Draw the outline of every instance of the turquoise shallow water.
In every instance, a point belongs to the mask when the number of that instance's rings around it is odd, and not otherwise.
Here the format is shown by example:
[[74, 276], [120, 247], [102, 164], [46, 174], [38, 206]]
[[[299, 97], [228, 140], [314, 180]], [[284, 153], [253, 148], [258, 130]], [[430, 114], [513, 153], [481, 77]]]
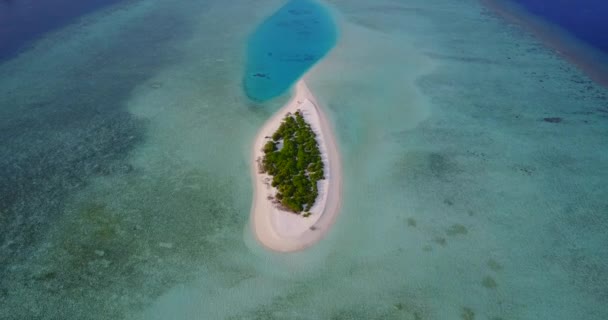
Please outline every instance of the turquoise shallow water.
[[323, 58], [336, 43], [337, 39], [337, 32], [336, 25], [327, 9], [315, 0], [290, 0], [283, 6], [259, 25], [248, 40], [247, 59], [247, 64], [244, 77], [244, 88], [248, 96], [254, 100], [263, 101], [276, 97], [282, 94], [311, 67], [318, 61]]
[[608, 92], [521, 28], [509, 24], [472, 0], [335, 0], [323, 2], [334, 14], [341, 34], [334, 48], [311, 68], [307, 82], [332, 121], [341, 153], [344, 183], [343, 209], [327, 237], [307, 251], [281, 256], [258, 247], [248, 228], [252, 192], [250, 170], [251, 143], [258, 130], [287, 97], [254, 103], [243, 91], [247, 44], [253, 31], [287, 2], [278, 0], [245, 1], [136, 0], [93, 14], [36, 42], [33, 47], [0, 67], [0, 319], [345, 319], [580, 319], [603, 320], [607, 318], [608, 248], [607, 184], [608, 178]]

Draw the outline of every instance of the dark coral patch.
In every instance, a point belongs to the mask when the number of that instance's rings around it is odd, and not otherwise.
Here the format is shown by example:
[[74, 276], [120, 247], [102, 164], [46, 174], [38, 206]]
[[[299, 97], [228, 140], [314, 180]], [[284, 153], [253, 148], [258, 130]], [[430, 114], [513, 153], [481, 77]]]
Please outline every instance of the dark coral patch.
[[551, 123], [559, 123], [563, 121], [563, 119], [559, 117], [545, 117], [547, 118], [543, 118], [543, 121]]

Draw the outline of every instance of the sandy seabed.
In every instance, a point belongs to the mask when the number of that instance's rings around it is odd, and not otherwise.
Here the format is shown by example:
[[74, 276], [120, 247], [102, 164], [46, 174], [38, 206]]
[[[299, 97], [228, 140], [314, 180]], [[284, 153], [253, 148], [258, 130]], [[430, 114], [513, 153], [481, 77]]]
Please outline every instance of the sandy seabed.
[[[281, 252], [290, 252], [305, 249], [320, 240], [329, 230], [339, 212], [341, 205], [341, 188], [342, 182], [340, 162], [335, 140], [329, 124], [318, 103], [304, 81], [300, 80], [296, 85], [294, 95], [290, 101], [270, 118], [258, 133], [255, 139], [252, 155], [252, 172], [254, 183], [254, 193], [251, 214], [251, 227], [256, 238], [261, 244], [269, 249]], [[324, 171], [325, 179], [321, 180], [318, 185], [319, 193], [317, 200], [310, 210], [311, 216], [305, 217], [281, 210], [273, 202], [272, 198], [276, 193], [276, 189], [270, 186], [271, 176], [258, 172], [258, 160], [263, 157], [263, 146], [279, 127], [282, 121], [288, 113], [295, 113], [299, 109], [316, 134], [324, 165]]]

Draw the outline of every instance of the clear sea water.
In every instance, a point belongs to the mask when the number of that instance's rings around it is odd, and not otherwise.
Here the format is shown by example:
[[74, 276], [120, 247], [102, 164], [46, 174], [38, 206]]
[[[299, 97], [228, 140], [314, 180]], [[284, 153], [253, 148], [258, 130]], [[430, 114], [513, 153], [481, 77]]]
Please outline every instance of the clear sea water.
[[22, 50], [25, 50], [32, 40], [42, 35], [51, 30], [67, 25], [77, 19], [82, 15], [91, 12], [120, 1], [122, 0], [89, 0], [85, 1], [65, 0], [35, 1], [37, 0], [2, 0], [0, 3], [0, 59], [5, 59], [13, 56]]
[[283, 94], [309, 69], [318, 61], [323, 58], [336, 43], [337, 37], [337, 31], [336, 26], [328, 10], [321, 4], [313, 0], [291, 0], [260, 24], [249, 38], [248, 42], [246, 72], [244, 76], [244, 88], [248, 97], [254, 100], [265, 101]]
[[608, 53], [608, 2], [601, 0], [580, 0], [576, 1], [560, 0], [550, 2], [545, 0], [515, 0], [515, 2], [523, 6], [531, 13], [539, 16], [563, 28], [589, 44], [607, 53]]
[[249, 160], [253, 137], [262, 124], [288, 99], [288, 93], [265, 102], [253, 101], [243, 89], [248, 60], [248, 44], [254, 31], [287, 2], [280, 0], [243, 1], [139, 0], [118, 2], [77, 17], [20, 45], [21, 52], [0, 62], [0, 319], [569, 319], [608, 319], [608, 183], [608, 91], [519, 25], [513, 25], [475, 0], [323, 0], [338, 30], [335, 47], [309, 71], [309, 85], [331, 118], [340, 148], [345, 186], [342, 212], [328, 236], [312, 249], [289, 255], [271, 253], [258, 246], [247, 228], [252, 192]]

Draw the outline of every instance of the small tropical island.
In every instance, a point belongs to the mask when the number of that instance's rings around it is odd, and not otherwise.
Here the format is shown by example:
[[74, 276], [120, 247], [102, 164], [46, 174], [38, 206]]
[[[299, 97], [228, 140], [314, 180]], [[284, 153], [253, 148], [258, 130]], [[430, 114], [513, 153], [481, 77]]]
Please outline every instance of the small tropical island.
[[251, 163], [254, 191], [251, 213], [251, 231], [260, 244], [269, 249], [281, 252], [291, 252], [304, 249], [314, 244], [326, 235], [340, 211], [342, 181], [339, 154], [330, 124], [318, 103], [303, 79], [297, 83], [291, 100], [274, 114], [262, 127], [256, 136], [253, 145]]
[[316, 136], [311, 126], [304, 118], [299, 108], [294, 114], [288, 112], [278, 129], [264, 146], [263, 150], [264, 156], [258, 162], [260, 173], [266, 173], [272, 176], [271, 186], [277, 189], [274, 199], [276, 204], [283, 210], [299, 214], [303, 213], [303, 217], [308, 217], [312, 214], [307, 211], [312, 208], [318, 196], [318, 181], [324, 179], [324, 167]]

